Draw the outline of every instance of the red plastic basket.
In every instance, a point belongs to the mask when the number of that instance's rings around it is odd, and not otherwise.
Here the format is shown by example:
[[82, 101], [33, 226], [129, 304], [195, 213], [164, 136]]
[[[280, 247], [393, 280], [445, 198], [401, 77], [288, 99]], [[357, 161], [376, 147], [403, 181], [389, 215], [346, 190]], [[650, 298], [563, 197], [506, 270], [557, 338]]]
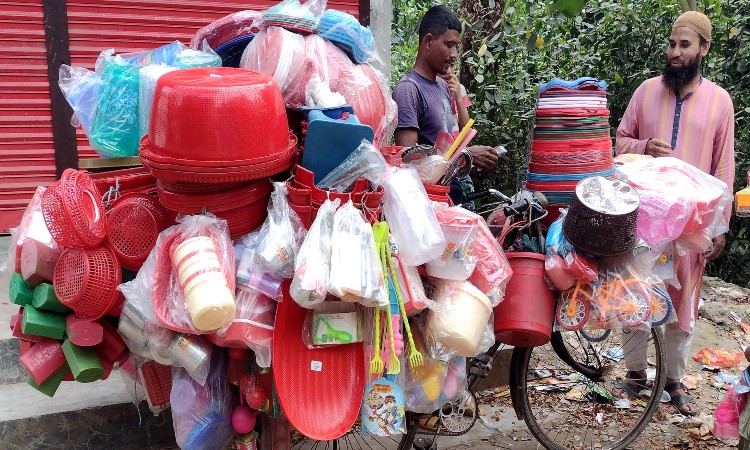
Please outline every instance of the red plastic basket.
[[231, 189], [244, 184], [244, 182], [226, 183], [206, 183], [184, 182], [171, 182], [164, 180], [159, 180], [156, 186], [173, 193], [184, 194], [218, 193], [217, 192]]
[[59, 258], [54, 271], [53, 281], [55, 294], [61, 302], [73, 310], [82, 318], [92, 320], [100, 318], [111, 309], [118, 297], [117, 287], [121, 282], [121, 268], [113, 251], [106, 246], [101, 246], [94, 249], [77, 249], [71, 248], [64, 251]]
[[171, 368], [151, 360], [144, 363], [138, 370], [139, 376], [146, 393], [146, 397], [150, 407], [156, 409], [165, 409], [169, 404], [172, 385], [172, 375]]
[[137, 271], [145, 261], [157, 240], [160, 229], [159, 222], [149, 208], [135, 201], [117, 202], [110, 211], [108, 215], [109, 225], [108, 242], [123, 267], [130, 270]]
[[77, 171], [69, 169], [64, 172], [61, 180], [52, 184], [43, 194], [41, 204], [43, 216], [49, 232], [58, 244], [64, 247], [95, 247], [101, 242], [106, 234], [106, 222], [103, 205], [96, 189], [89, 178], [83, 178], [78, 182]]

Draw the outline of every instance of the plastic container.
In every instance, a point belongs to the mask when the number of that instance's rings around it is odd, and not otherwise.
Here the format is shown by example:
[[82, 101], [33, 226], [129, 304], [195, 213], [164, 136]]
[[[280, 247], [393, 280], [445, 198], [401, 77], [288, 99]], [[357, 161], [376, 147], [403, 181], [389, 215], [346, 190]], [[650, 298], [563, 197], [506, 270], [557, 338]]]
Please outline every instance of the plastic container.
[[426, 266], [427, 273], [431, 276], [442, 279], [463, 281], [469, 278], [474, 270], [477, 262], [475, 257], [472, 252], [472, 244], [476, 235], [476, 224], [445, 223], [441, 222], [440, 225], [446, 240], [446, 246], [441, 256], [428, 262]]
[[546, 344], [550, 340], [554, 316], [555, 296], [545, 280], [545, 258], [542, 254], [523, 252], [505, 254], [514, 272], [506, 287], [504, 301], [494, 308], [494, 327], [496, 340], [506, 344], [522, 347], [533, 347]]
[[67, 249], [61, 255], [56, 265], [53, 278], [55, 293], [61, 303], [75, 311], [82, 319], [98, 319], [110, 310], [118, 299], [117, 287], [120, 283], [122, 274], [120, 265], [112, 250], [106, 246], [101, 246], [94, 249]]
[[195, 237], [185, 241], [176, 248], [171, 256], [174, 265], [178, 273], [178, 279], [185, 295], [186, 305], [194, 326], [198, 329], [204, 331], [210, 331], [218, 329], [228, 323], [235, 314], [234, 296], [224, 277], [213, 241], [210, 237]]
[[434, 310], [430, 310], [425, 326], [427, 334], [433, 335], [439, 343], [448, 348], [457, 356], [472, 357], [476, 355], [478, 346], [492, 310], [492, 306], [487, 296], [470, 283], [465, 281], [459, 282], [446, 282], [441, 284], [435, 292], [434, 300], [439, 304]]

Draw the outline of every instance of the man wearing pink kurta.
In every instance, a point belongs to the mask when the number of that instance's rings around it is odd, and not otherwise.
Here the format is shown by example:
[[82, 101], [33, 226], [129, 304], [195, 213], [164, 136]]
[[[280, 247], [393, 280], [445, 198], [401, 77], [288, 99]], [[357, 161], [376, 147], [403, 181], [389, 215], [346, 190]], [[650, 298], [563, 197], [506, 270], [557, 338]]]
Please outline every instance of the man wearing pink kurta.
[[[734, 112], [731, 98], [725, 90], [711, 81], [702, 77], [700, 70], [701, 64], [709, 49], [711, 37], [711, 23], [704, 14], [692, 11], [680, 16], [674, 24], [666, 54], [666, 65], [661, 76], [646, 80], [635, 91], [617, 131], [616, 152], [646, 154], [655, 157], [673, 156], [680, 159], [725, 182], [732, 190], [734, 179]], [[667, 383], [665, 387], [672, 397], [672, 403], [682, 414], [693, 415], [699, 410], [697, 404], [685, 391], [685, 387], [680, 381], [686, 370], [698, 304], [699, 293], [706, 260], [717, 258], [725, 246], [725, 235], [713, 238], [713, 248], [705, 254], [690, 252], [684, 256], [676, 257], [675, 266], [681, 289], [670, 288], [669, 292], [679, 321], [665, 326], [667, 354]], [[637, 382], [645, 377], [646, 362], [632, 357], [628, 359], [628, 379]], [[630, 396], [633, 389], [624, 388]]]

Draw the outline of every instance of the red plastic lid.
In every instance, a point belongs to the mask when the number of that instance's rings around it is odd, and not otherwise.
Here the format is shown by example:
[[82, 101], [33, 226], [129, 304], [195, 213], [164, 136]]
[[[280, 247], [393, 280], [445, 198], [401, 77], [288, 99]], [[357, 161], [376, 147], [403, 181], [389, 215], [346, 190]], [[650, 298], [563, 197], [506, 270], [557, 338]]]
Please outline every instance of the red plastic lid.
[[289, 296], [289, 280], [282, 287], [282, 299], [277, 308], [273, 342], [274, 380], [282, 410], [294, 428], [309, 438], [322, 441], [335, 439], [346, 434], [359, 416], [365, 384], [363, 345], [358, 343], [311, 350], [304, 344], [301, 332], [308, 311], [300, 306]]

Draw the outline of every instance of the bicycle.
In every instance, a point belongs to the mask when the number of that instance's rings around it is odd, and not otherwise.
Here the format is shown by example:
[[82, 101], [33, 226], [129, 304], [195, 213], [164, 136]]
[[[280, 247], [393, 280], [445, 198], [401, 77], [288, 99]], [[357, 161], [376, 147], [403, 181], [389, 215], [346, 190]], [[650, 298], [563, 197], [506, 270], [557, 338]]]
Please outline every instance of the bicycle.
[[[553, 331], [550, 342], [544, 346], [529, 348], [511, 347], [499, 342], [469, 361], [467, 371], [468, 394], [446, 404], [431, 414], [406, 413], [404, 435], [381, 438], [360, 436], [361, 427], [355, 425], [349, 433], [334, 441], [323, 442], [304, 440], [291, 447], [298, 450], [364, 448], [388, 450], [437, 450], [439, 437], [464, 435], [476, 424], [479, 409], [476, 393], [477, 385], [491, 370], [492, 365], [501, 362], [505, 350], [512, 352], [508, 380], [491, 379], [490, 387], [508, 384], [513, 410], [518, 419], [523, 419], [532, 435], [548, 450], [576, 448], [621, 450], [632, 443], [647, 425], [658, 406], [666, 378], [664, 369], [665, 347], [662, 331], [655, 327], [642, 341], [632, 342], [634, 334], [625, 329], [614, 333], [609, 331], [596, 343], [583, 336], [583, 329], [569, 330], [560, 327]], [[539, 198], [528, 191], [512, 199], [494, 189], [474, 194], [470, 199], [491, 196], [499, 201], [489, 206], [504, 214], [511, 229], [498, 232], [498, 239], [505, 248], [514, 245], [537, 246], [538, 251], [545, 247], [539, 222], [546, 214], [546, 207]], [[627, 409], [612, 393], [625, 376], [624, 358], [611, 354], [613, 349], [621, 350], [627, 345], [633, 347], [645, 346], [648, 358], [656, 363], [650, 390], [642, 391]], [[438, 423], [432, 428], [424, 426], [431, 420]]]

